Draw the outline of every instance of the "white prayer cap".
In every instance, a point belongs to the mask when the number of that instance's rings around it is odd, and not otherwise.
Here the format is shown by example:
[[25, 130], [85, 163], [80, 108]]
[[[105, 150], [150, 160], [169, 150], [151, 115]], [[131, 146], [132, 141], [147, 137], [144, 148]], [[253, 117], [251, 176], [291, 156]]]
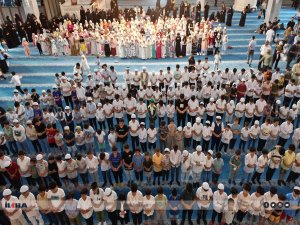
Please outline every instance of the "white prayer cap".
[[24, 193], [28, 191], [29, 189], [30, 188], [26, 185], [22, 185], [24, 186], [21, 186], [20, 191], [20, 193]]
[[65, 160], [71, 159], [71, 155], [70, 154], [66, 154], [65, 156]]
[[199, 117], [196, 118], [196, 123], [200, 123], [201, 122], [201, 118]]
[[202, 151], [202, 147], [203, 146], [199, 145], [196, 147], [196, 151]]
[[207, 182], [203, 182], [202, 184], [202, 188], [205, 190], [208, 190], [209, 188], [209, 184]]
[[108, 196], [112, 193], [112, 192], [111, 188], [106, 188], [104, 192], [105, 195]]
[[36, 160], [40, 160], [43, 159], [43, 155], [42, 154], [38, 154], [36, 157]]
[[3, 196], [8, 196], [12, 194], [12, 191], [9, 189], [5, 189], [3, 192]]
[[224, 186], [221, 182], [218, 186], [219, 191], [220, 190], [224, 190]]
[[184, 150], [182, 154], [184, 155], [182, 156], [188, 156], [189, 152], [186, 150]]

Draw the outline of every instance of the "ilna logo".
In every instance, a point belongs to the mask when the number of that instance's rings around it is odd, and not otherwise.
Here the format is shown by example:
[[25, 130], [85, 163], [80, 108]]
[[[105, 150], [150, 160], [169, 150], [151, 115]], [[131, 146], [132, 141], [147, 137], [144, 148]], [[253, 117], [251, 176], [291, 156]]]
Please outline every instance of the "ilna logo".
[[5, 202], [5, 208], [21, 208], [19, 209], [23, 208], [27, 208], [27, 207], [26, 203], [13, 203]]

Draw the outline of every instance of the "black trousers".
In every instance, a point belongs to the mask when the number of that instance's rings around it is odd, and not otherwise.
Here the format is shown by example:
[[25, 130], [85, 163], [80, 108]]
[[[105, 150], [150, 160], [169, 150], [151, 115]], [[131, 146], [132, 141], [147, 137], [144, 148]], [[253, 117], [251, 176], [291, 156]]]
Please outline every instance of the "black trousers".
[[124, 170], [120, 169], [117, 171], [113, 171], [113, 175], [115, 180], [115, 183], [122, 183], [123, 181], [123, 171]]
[[70, 96], [63, 96], [66, 104], [67, 106], [71, 106], [72, 110], [74, 108], [73, 101], [72, 102], [72, 97]]
[[37, 153], [41, 153], [42, 152], [42, 148], [38, 140], [31, 140], [31, 142], [36, 152]]
[[279, 137], [278, 144], [279, 145], [283, 147], [284, 147], [288, 139], [285, 139], [281, 137]]
[[207, 141], [203, 139], [202, 142], [202, 147], [204, 152], [207, 152], [209, 147], [209, 143], [210, 141], [209, 140]]
[[236, 215], [236, 219], [240, 224], [242, 222], [244, 218], [247, 213], [248, 212], [244, 212], [240, 210], [239, 209]]
[[60, 222], [61, 225], [71, 225], [69, 219], [66, 214], [65, 211], [66, 210], [64, 210], [60, 212], [56, 212], [54, 213]]
[[223, 213], [221, 213], [223, 212], [219, 213], [214, 210], [213, 209], [211, 221], [214, 222], [215, 222], [217, 216], [218, 218], [217, 217], [218, 221], [218, 222], [220, 225], [222, 217]]
[[184, 127], [185, 125], [186, 117], [186, 113], [180, 114], [181, 113], [177, 113], [177, 128], [179, 126]]
[[86, 219], [85, 218], [86, 225], [94, 225], [93, 218], [93, 214], [90, 218]]
[[138, 225], [142, 224], [142, 211], [139, 213], [131, 213], [132, 218], [133, 222], [134, 225]]
[[276, 169], [275, 168], [273, 169], [269, 167], [268, 168], [266, 174], [266, 181], [271, 181], [272, 178]]
[[188, 220], [190, 224], [194, 224], [192, 222], [192, 218], [193, 210], [187, 210], [183, 209], [182, 212], [182, 216], [181, 225], [182, 225], [184, 224], [186, 219], [186, 215], [188, 214]]
[[199, 209], [197, 212], [197, 224], [200, 224], [200, 222], [202, 219], [205, 224], [206, 224], [207, 220], [206, 221], [207, 211], [206, 209]]
[[262, 173], [255, 172], [253, 176], [252, 177], [252, 181], [255, 181], [255, 178], [259, 183]]
[[258, 144], [257, 151], [260, 151], [260, 153], [263, 149], [266, 143], [266, 140], [259, 138]]
[[111, 225], [118, 225], [118, 216], [116, 212], [117, 211], [112, 211], [114, 212], [107, 212], [109, 220], [111, 221]]
[[92, 127], [96, 130], [97, 128], [97, 122], [96, 117], [92, 118], [89, 118], [89, 122]]
[[300, 174], [300, 173], [296, 173], [292, 171], [291, 170], [287, 178], [287, 180], [288, 184], [290, 182], [296, 183], [294, 182], [299, 178]]
[[24, 92], [21, 87], [22, 86], [15, 86], [16, 89], [22, 94], [24, 94]]

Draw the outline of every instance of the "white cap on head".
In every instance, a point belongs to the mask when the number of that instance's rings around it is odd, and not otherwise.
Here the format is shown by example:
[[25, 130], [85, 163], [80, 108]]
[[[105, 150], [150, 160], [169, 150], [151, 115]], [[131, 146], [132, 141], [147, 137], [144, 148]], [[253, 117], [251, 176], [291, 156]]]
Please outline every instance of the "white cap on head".
[[217, 116], [216, 118], [217, 120], [221, 120], [222, 119], [221, 116]]
[[221, 182], [219, 185], [218, 183], [218, 189], [220, 190], [224, 190], [224, 186]]
[[292, 106], [293, 109], [296, 109], [297, 107], [296, 103], [295, 105], [294, 103]]
[[243, 79], [240, 80], [243, 82], [247, 81], [243, 78]]
[[36, 157], [36, 160], [40, 160], [43, 159], [43, 155], [42, 154], [38, 154]]
[[165, 148], [164, 152], [170, 152], [170, 149], [169, 148]]
[[232, 106], [234, 104], [234, 100], [231, 100], [230, 103]]
[[36, 102], [32, 103], [33, 106], [37, 106], [40, 105]]
[[203, 146], [199, 145], [196, 147], [196, 151], [202, 151], [202, 147]]
[[66, 154], [65, 156], [65, 160], [71, 159], [71, 155], [70, 154]]
[[142, 125], [145, 126], [145, 124], [146, 123], [142, 122], [140, 123], [141, 127]]
[[191, 122], [188, 122], [187, 125], [187, 127], [192, 127], [192, 126]]
[[102, 103], [97, 103], [97, 106], [102, 106]]
[[70, 108], [71, 107], [67, 106], [66, 105], [65, 110], [70, 110]]
[[89, 97], [88, 96], [87, 101], [92, 101], [92, 99], [93, 98]]
[[46, 90], [42, 90], [42, 93], [46, 93]]
[[199, 117], [196, 118], [196, 123], [200, 123], [201, 122], [201, 118]]
[[214, 100], [214, 98], [210, 98], [210, 102], [213, 102]]
[[105, 195], [108, 196], [112, 193], [112, 192], [111, 188], [106, 188], [104, 192]]
[[22, 185], [24, 186], [21, 186], [20, 191], [20, 193], [24, 193], [28, 191], [29, 189], [30, 188], [26, 185]]
[[70, 127], [69, 126], [65, 126], [64, 129], [65, 130], [70, 130]]
[[293, 190], [297, 190], [300, 191], [300, 187], [299, 186], [295, 186], [293, 189]]
[[210, 188], [208, 183], [207, 182], [203, 182], [202, 184], [202, 188], [205, 190], [208, 190]]
[[259, 121], [257, 120], [255, 120], [254, 124], [259, 125]]
[[208, 153], [211, 155], [213, 155], [213, 151], [212, 150], [208, 150]]
[[13, 92], [16, 93], [20, 92], [16, 89], [15, 88]]
[[281, 101], [280, 100], [276, 100], [276, 104], [280, 105], [281, 103]]
[[182, 131], [182, 127], [180, 125], [177, 129], [178, 131]]
[[240, 102], [244, 103], [242, 102], [245, 102], [245, 98], [241, 98], [240, 101]]
[[9, 189], [5, 189], [3, 192], [3, 196], [8, 196], [12, 194], [12, 191]]
[[183, 150], [182, 154], [184, 155], [182, 156], [188, 156], [189, 152], [187, 150]]
[[19, 123], [19, 120], [18, 119], [14, 119], [13, 122], [14, 123]]
[[131, 117], [131, 119], [136, 119], [136, 115], [134, 114], [132, 114]]
[[209, 120], [206, 120], [205, 124], [206, 123], [207, 124], [211, 124]]

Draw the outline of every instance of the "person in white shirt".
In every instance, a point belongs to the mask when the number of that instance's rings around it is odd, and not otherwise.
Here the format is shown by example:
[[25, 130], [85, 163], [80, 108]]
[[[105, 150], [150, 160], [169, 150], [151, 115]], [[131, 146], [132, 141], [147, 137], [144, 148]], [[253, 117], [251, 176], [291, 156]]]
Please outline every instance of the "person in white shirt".
[[264, 203], [263, 201], [264, 189], [260, 186], [258, 186], [255, 192], [251, 194], [250, 199], [251, 197], [251, 203], [248, 212], [247, 220], [248, 220], [250, 224], [258, 224], [258, 222], [259, 218], [263, 203]]
[[136, 111], [137, 117], [140, 123], [143, 122], [145, 123], [146, 122], [147, 106], [145, 102], [144, 104], [144, 100], [145, 99], [141, 98], [140, 97], [139, 102], [136, 106]]
[[93, 151], [89, 151], [88, 150], [86, 159], [87, 167], [88, 171], [94, 182], [95, 182], [99, 183], [99, 179], [98, 170], [99, 163], [98, 158], [91, 152]]
[[91, 189], [89, 192], [89, 194], [94, 212], [97, 218], [98, 224], [101, 225], [106, 225], [106, 221], [104, 207], [105, 207], [104, 202], [104, 193], [103, 189], [99, 188], [97, 183], [95, 182], [91, 184]]
[[266, 41], [269, 41], [267, 42], [272, 43], [274, 39], [275, 35], [275, 30], [274, 32], [273, 27], [270, 27], [266, 33]]
[[255, 36], [252, 36], [252, 38], [249, 43], [248, 47], [248, 51], [247, 64], [249, 64], [249, 66], [251, 66], [253, 58], [255, 47], [256, 49], [256, 43]]
[[257, 164], [257, 159], [256, 150], [255, 148], [251, 148], [250, 147], [248, 155], [247, 153], [244, 160], [244, 168], [243, 170], [245, 174], [243, 175], [241, 181], [240, 180], [240, 185], [241, 187], [244, 183], [245, 178], [247, 183], [249, 183], [250, 180], [255, 168]]
[[243, 191], [240, 192], [237, 197], [237, 202], [238, 210], [236, 214], [235, 221], [237, 224], [241, 224], [249, 209], [251, 204], [251, 197], [249, 193], [251, 189], [251, 188], [250, 184], [247, 183], [243, 185]]
[[242, 98], [241, 97], [240, 102], [237, 103], [235, 109], [235, 118], [236, 116], [239, 120], [239, 122], [242, 118], [244, 114], [246, 107], [245, 100], [246, 99]]
[[191, 166], [192, 168], [191, 160], [192, 158], [190, 153], [186, 150], [185, 149], [182, 153], [181, 162], [181, 179], [184, 184], [188, 183], [191, 173]]
[[260, 120], [263, 115], [265, 106], [267, 105], [267, 103], [264, 98], [264, 96], [261, 96], [259, 100], [256, 101], [255, 106], [254, 116], [254, 120], [256, 120], [260, 121]]
[[109, 153], [105, 152], [101, 152], [99, 155], [99, 160], [100, 168], [104, 182], [102, 186], [102, 188], [106, 187], [107, 182], [107, 178], [109, 180], [110, 186], [113, 186], [112, 177], [110, 172], [111, 170], [109, 158], [110, 157]]
[[222, 132], [221, 140], [220, 145], [218, 151], [222, 151], [223, 146], [224, 147], [224, 151], [226, 154], [227, 150], [227, 149], [231, 139], [233, 138], [233, 131], [232, 133], [231, 128], [229, 124], [228, 124]]
[[119, 119], [124, 117], [124, 110], [123, 112], [124, 105], [123, 101], [120, 99], [120, 95], [116, 94], [112, 104], [113, 106], [114, 117], [115, 117], [117, 121], [117, 125], [119, 123]]
[[30, 170], [30, 158], [27, 156], [25, 156], [25, 153], [22, 149], [18, 154], [17, 163], [19, 167], [19, 170], [21, 177], [25, 178], [29, 186], [35, 186], [36, 184], [34, 180], [31, 175]]
[[92, 225], [94, 224], [93, 219], [93, 207], [92, 203], [91, 198], [90, 196], [87, 196], [88, 192], [88, 189], [84, 188], [81, 191], [81, 197], [78, 201], [77, 208], [80, 212], [82, 217], [84, 218], [86, 225]]
[[138, 132], [140, 128], [140, 124], [139, 123], [136, 119], [136, 115], [134, 114], [131, 115], [131, 120], [129, 122], [129, 127], [130, 131], [129, 131], [131, 138], [132, 145], [132, 149], [135, 150], [136, 146], [140, 145], [139, 144], [139, 136], [138, 138], [139, 133]]
[[12, 195], [12, 191], [9, 189], [4, 189], [3, 194], [2, 192], [3, 197], [1, 200], [1, 207], [4, 212], [9, 219], [11, 224], [17, 224], [26, 225], [28, 224], [25, 218], [22, 213], [22, 209], [20, 208], [13, 208], [9, 206], [12, 204], [20, 204], [20, 202], [18, 198]]
[[193, 184], [194, 188], [199, 186], [201, 181], [201, 175], [204, 165], [206, 162], [206, 157], [204, 153], [202, 151], [202, 146], [198, 145], [196, 148], [196, 151], [193, 152], [191, 156], [192, 172]]
[[260, 178], [268, 164], [268, 149], [267, 151], [266, 149], [262, 151], [262, 155], [258, 157], [256, 168], [256, 170], [251, 179], [252, 183], [255, 184], [256, 184], [255, 180], [257, 181], [259, 185], [261, 185]]
[[145, 127], [145, 123], [143, 121], [142, 123], [141, 121], [140, 126], [138, 130], [138, 134], [139, 142], [140, 143], [142, 152], [146, 152], [147, 150], [147, 131]]
[[[271, 51], [271, 49], [270, 42], [268, 41], [266, 41], [265, 44], [262, 45], [260, 49], [260, 55], [259, 60], [269, 51]], [[259, 68], [261, 68], [261, 65], [262, 61], [259, 61], [258, 67]]]
[[203, 220], [204, 224], [207, 224], [207, 218], [206, 220], [208, 210], [212, 201], [213, 195], [213, 194], [212, 190], [207, 182], [203, 182], [201, 186], [197, 189], [196, 194], [197, 200], [197, 204], [199, 208], [197, 212], [197, 224], [200, 224], [201, 219]]
[[207, 120], [211, 123], [213, 122], [213, 118], [215, 114], [216, 108], [216, 106], [214, 102], [214, 98], [210, 98], [209, 103], [208, 105], [207, 103], [206, 110], [207, 117], [206, 120]]
[[264, 194], [263, 197], [263, 203], [262, 209], [260, 215], [261, 215], [260, 217], [259, 224], [265, 224], [265, 222], [270, 216], [275, 209], [272, 207], [270, 206], [279, 202], [278, 201], [277, 189], [275, 186], [271, 186], [269, 191]]
[[110, 188], [106, 188], [104, 192], [105, 209], [106, 209], [108, 216], [109, 219], [113, 225], [117, 225], [118, 217], [117, 212], [116, 214], [117, 201], [118, 197], [115, 191], [111, 190]]
[[129, 207], [129, 209], [131, 213], [132, 219], [134, 224], [138, 224], [138, 225], [142, 224], [142, 219], [143, 201], [143, 196], [141, 192], [137, 189], [137, 185], [136, 184], [132, 184], [131, 187], [131, 191], [128, 192], [127, 197], [127, 202], [126, 202]]
[[193, 147], [195, 150], [196, 146], [200, 145], [201, 140], [202, 136], [202, 130], [203, 126], [201, 122], [201, 118], [199, 117], [196, 118], [196, 123], [193, 124], [192, 131]]
[[132, 97], [131, 93], [128, 93], [127, 96], [128, 97], [124, 99], [124, 107], [127, 114], [127, 120], [130, 121], [131, 117], [131, 115], [135, 113], [136, 109], [136, 107], [137, 103], [135, 98], [133, 97]]
[[195, 122], [197, 113], [199, 105], [198, 99], [197, 101], [195, 95], [194, 96], [193, 94], [188, 102], [188, 121], [192, 123], [193, 125]]
[[225, 111], [225, 123], [232, 123], [233, 116], [235, 107], [235, 104], [233, 100], [232, 100], [226, 104]]
[[148, 187], [145, 191], [145, 196], [143, 198], [143, 213], [145, 216], [145, 222], [150, 224], [154, 224], [154, 216], [155, 204], [155, 200], [154, 196], [151, 195], [151, 189], [149, 188]]
[[276, 145], [280, 130], [279, 121], [279, 119], [278, 118], [274, 118], [273, 122], [270, 126], [271, 131], [270, 134], [270, 135], [265, 145], [266, 150], [267, 149], [271, 149]]
[[45, 224], [44, 223], [43, 219], [38, 209], [36, 200], [34, 196], [30, 191], [29, 193], [29, 188], [27, 185], [23, 185], [22, 187], [21, 185], [20, 191], [21, 195], [19, 197], [19, 201], [21, 205], [26, 204], [26, 208], [23, 208], [28, 218], [32, 225], [37, 225], [37, 224], [41, 225]]
[[221, 221], [224, 210], [227, 206], [228, 201], [228, 197], [226, 193], [224, 191], [224, 186], [221, 182], [219, 185], [218, 183], [218, 190], [215, 191], [213, 195], [213, 210], [211, 219], [211, 223], [214, 224], [217, 216], [218, 222], [220, 225], [221, 223]]
[[293, 121], [291, 117], [287, 118], [287, 121], [283, 122], [280, 126], [279, 139], [277, 144], [283, 147], [284, 147], [286, 143], [290, 137], [293, 132], [293, 126], [292, 121]]
[[292, 137], [292, 142], [295, 146], [297, 151], [298, 149], [299, 151], [300, 137], [300, 127], [299, 127], [295, 129]]
[[174, 175], [176, 180], [176, 181], [178, 185], [180, 185], [179, 176], [180, 169], [181, 163], [182, 153], [181, 155], [181, 150], [179, 150], [177, 145], [175, 145], [173, 149], [170, 151], [170, 155], [171, 171], [171, 182], [170, 180], [169, 185], [173, 185], [172, 184], [174, 180]]
[[24, 94], [24, 93], [21, 87], [21, 82], [22, 76], [21, 76], [17, 74], [15, 74], [17, 73], [13, 71], [11, 72], [12, 76], [10, 83], [13, 83], [16, 89], [22, 94]]
[[69, 220], [66, 214], [65, 209], [65, 193], [63, 189], [59, 188], [55, 182], [53, 182], [49, 184], [49, 189], [47, 197], [48, 197], [50, 205], [51, 210], [55, 215], [58, 219], [61, 224], [67, 224]]
[[270, 123], [271, 121], [268, 117], [265, 122], [265, 123], [262, 124], [260, 130], [259, 135], [259, 139], [258, 144], [257, 151], [261, 152], [263, 149], [266, 143], [266, 142], [270, 135], [271, 131], [271, 125]]
[[13, 121], [14, 126], [13, 127], [13, 135], [14, 139], [17, 143], [21, 149], [30, 149], [27, 141], [25, 128], [21, 125], [20, 124], [19, 120], [15, 119]]

